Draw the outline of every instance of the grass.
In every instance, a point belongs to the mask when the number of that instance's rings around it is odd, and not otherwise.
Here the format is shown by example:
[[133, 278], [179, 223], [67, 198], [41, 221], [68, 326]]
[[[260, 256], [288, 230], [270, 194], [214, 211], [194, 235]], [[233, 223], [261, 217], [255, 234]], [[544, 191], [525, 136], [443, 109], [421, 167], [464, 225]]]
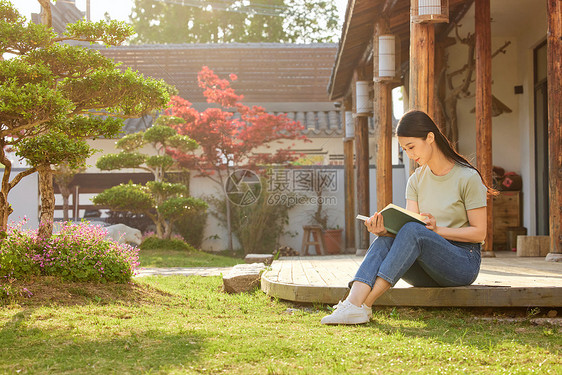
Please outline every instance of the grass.
[[142, 267], [230, 267], [240, 263], [244, 263], [243, 259], [220, 255], [211, 254], [200, 251], [191, 251], [163, 249], [148, 250], [140, 250], [139, 255], [139, 260]]
[[[0, 373], [45, 373], [104, 374], [109, 373], [196, 374], [392, 374], [396, 373], [449, 374], [473, 373], [484, 374], [559, 374], [562, 370], [562, 336], [558, 326], [533, 326], [528, 319], [515, 323], [477, 320], [470, 312], [457, 309], [428, 310], [424, 309], [384, 309], [376, 311], [372, 322], [362, 326], [323, 326], [318, 322], [328, 311], [325, 306], [298, 306], [266, 297], [260, 290], [250, 294], [230, 295], [221, 292], [221, 277], [172, 277], [146, 277], [126, 285], [63, 284], [54, 279], [35, 280], [26, 287], [34, 293], [33, 297], [9, 306], [0, 307]], [[60, 301], [58, 294], [68, 296]]]

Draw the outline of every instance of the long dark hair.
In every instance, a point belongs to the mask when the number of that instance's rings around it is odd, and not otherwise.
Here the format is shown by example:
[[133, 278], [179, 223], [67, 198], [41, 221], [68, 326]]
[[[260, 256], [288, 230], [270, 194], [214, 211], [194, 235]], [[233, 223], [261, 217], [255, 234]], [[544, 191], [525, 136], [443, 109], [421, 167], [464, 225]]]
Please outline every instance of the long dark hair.
[[411, 110], [403, 115], [398, 124], [396, 131], [397, 136], [404, 137], [411, 137], [425, 139], [430, 131], [434, 134], [436, 144], [440, 151], [449, 159], [461, 165], [475, 170], [480, 176], [484, 185], [488, 188], [488, 194], [497, 195], [497, 191], [488, 185], [483, 178], [479, 170], [474, 166], [464, 157], [454, 150], [449, 140], [444, 135], [429, 116], [425, 112], [417, 110]]

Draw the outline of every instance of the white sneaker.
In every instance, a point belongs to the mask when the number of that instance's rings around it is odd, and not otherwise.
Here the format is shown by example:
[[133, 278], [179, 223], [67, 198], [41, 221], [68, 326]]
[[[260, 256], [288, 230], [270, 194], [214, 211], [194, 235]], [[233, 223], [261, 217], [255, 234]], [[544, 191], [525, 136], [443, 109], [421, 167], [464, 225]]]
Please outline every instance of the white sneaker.
[[[360, 307], [363, 308], [366, 312], [367, 314], [370, 319], [372, 318], [372, 307], [368, 307], [368, 306], [364, 304]], [[332, 306], [333, 309], [337, 309], [339, 306], [343, 304], [342, 300], [341, 302], [340, 300], [337, 305]]]
[[369, 309], [364, 305], [359, 307], [352, 304], [346, 300], [337, 304], [335, 311], [333, 311], [331, 315], [326, 316], [321, 320], [321, 324], [333, 325], [340, 324], [361, 324], [366, 323], [370, 321], [370, 317], [367, 310]]

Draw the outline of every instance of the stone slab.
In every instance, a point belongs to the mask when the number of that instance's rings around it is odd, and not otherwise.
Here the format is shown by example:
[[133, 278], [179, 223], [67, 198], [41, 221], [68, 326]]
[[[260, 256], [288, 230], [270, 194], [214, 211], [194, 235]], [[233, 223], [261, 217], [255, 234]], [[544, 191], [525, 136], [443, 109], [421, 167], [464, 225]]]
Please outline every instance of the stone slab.
[[270, 265], [273, 261], [274, 256], [270, 254], [247, 254], [245, 258], [244, 259], [246, 264], [259, 263], [263, 263], [266, 265]]
[[261, 274], [266, 268], [265, 264], [261, 263], [254, 263], [250, 264], [243, 264], [235, 265], [223, 278], [223, 286], [225, 291], [229, 293], [239, 293], [251, 291], [257, 287], [259, 288], [260, 284]]

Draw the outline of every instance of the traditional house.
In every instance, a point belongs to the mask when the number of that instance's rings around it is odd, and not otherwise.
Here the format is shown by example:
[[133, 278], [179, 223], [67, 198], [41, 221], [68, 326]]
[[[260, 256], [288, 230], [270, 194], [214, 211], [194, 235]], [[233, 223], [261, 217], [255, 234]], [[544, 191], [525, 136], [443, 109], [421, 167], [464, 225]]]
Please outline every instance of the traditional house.
[[[377, 207], [383, 207], [397, 197], [392, 195], [391, 162], [391, 89], [403, 86], [408, 108], [425, 110], [458, 146], [459, 151], [473, 160], [482, 172], [488, 183], [492, 184], [493, 164], [522, 176], [522, 186], [519, 191], [505, 194], [489, 202], [488, 233], [484, 254], [494, 256], [494, 249], [505, 243], [508, 226], [525, 227], [530, 235], [550, 235], [548, 259], [562, 259], [562, 168], [560, 121], [561, 117], [562, 47], [562, 2], [555, 0], [521, 0], [516, 2], [501, 0], [349, 0], [339, 46], [328, 89], [331, 101], [339, 100], [350, 115], [345, 125], [355, 128], [344, 141], [347, 191], [346, 215], [347, 247], [367, 248], [369, 239], [366, 231], [359, 229], [359, 242], [354, 245], [355, 199], [358, 211], [367, 211], [372, 188], [367, 177], [370, 154], [374, 156], [377, 165], [376, 194]], [[374, 119], [376, 147], [368, 147], [368, 118]], [[353, 153], [357, 161], [357, 174], [353, 173]]]
[[[244, 104], [262, 106], [272, 114], [286, 113], [291, 119], [300, 121], [306, 128], [304, 132], [313, 142], [298, 145], [295, 150], [307, 154], [312, 162], [319, 164], [341, 164], [343, 154], [340, 139], [343, 135], [342, 121], [340, 108], [330, 101], [325, 90], [329, 79], [332, 65], [336, 51], [336, 44], [291, 44], [263, 43], [241, 44], [224, 44], [143, 45], [106, 48], [102, 47], [98, 50], [106, 56], [147, 76], [163, 80], [177, 88], [179, 96], [190, 101], [197, 110], [204, 110], [209, 106], [197, 81], [197, 75], [203, 66], [207, 66], [220, 76], [225, 78], [234, 73], [238, 78], [232, 85], [236, 92], [244, 96]], [[124, 131], [133, 132], [146, 129], [152, 122], [150, 116], [142, 119], [127, 120]]]

